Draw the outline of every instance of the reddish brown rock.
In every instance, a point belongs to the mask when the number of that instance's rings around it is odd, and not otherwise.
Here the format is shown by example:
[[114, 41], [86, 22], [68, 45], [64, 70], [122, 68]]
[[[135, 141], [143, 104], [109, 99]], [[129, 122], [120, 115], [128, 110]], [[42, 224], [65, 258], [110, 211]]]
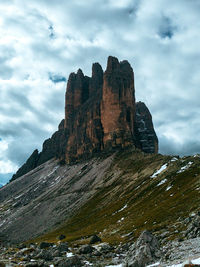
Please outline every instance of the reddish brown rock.
[[135, 103], [134, 73], [128, 61], [119, 62], [117, 58], [109, 56], [106, 70], [104, 74], [101, 67], [98, 63], [94, 63], [92, 69], [92, 77], [90, 78], [84, 75], [80, 68], [77, 73], [71, 73], [68, 80], [65, 101], [65, 119], [60, 124], [57, 132], [44, 142], [42, 152], [32, 155], [28, 161], [22, 166], [15, 176], [15, 178], [25, 173], [31, 169], [54, 157], [70, 163], [75, 162], [81, 159], [86, 159], [103, 151], [109, 151], [134, 146], [147, 153], [157, 153], [158, 149], [158, 140], [153, 126], [151, 114], [145, 104], [141, 102]]
[[134, 80], [134, 76], [133, 71], [130, 65], [127, 61], [123, 61], [119, 63], [118, 59], [113, 57], [109, 57], [108, 60], [107, 68], [104, 74], [103, 91], [101, 106], [101, 120], [103, 128], [104, 134], [103, 142], [105, 147], [125, 147], [134, 144], [134, 129], [135, 107], [135, 97]]
[[78, 71], [77, 74], [73, 74], [73, 81], [71, 78], [71, 73], [67, 86], [66, 96], [65, 117], [65, 131], [67, 132], [68, 138], [65, 149], [65, 154], [64, 156], [67, 162], [73, 162], [79, 159], [83, 158], [87, 158], [101, 150], [103, 134], [102, 130], [100, 105], [102, 92], [103, 74], [101, 67], [97, 62], [93, 66], [92, 74], [92, 78], [83, 75], [82, 72]]

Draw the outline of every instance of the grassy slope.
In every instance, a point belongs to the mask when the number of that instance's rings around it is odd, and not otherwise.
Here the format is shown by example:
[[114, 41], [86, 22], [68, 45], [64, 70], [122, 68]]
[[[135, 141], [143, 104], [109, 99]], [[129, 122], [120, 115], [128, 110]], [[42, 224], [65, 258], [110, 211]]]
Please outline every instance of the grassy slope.
[[[95, 196], [81, 208], [81, 210], [57, 229], [33, 241], [47, 240], [55, 242], [59, 234], [64, 234], [67, 236], [66, 240], [81, 243], [87, 242], [87, 237], [95, 233], [99, 234], [103, 240], [114, 244], [125, 241], [137, 237], [143, 229], [148, 229], [160, 233], [168, 231], [169, 238], [174, 238], [180, 231], [184, 230], [184, 225], [182, 221], [192, 212], [197, 210], [200, 205], [200, 157], [187, 157], [179, 159], [175, 161], [171, 161], [172, 157], [159, 155], [149, 155], [139, 152], [125, 151], [117, 154], [112, 164], [105, 177], [102, 177], [102, 184], [97, 188]], [[149, 177], [165, 163], [168, 163], [168, 168], [154, 178]], [[190, 168], [181, 173], [176, 173], [190, 161], [194, 162]], [[161, 185], [157, 186], [164, 178], [168, 180]], [[170, 190], [165, 190], [170, 187]]]

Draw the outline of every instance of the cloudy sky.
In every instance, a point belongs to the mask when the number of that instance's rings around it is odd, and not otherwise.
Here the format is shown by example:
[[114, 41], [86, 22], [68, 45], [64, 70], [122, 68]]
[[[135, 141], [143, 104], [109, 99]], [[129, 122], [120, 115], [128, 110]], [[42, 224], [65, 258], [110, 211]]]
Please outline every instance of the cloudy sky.
[[135, 74], [136, 98], [146, 103], [152, 113], [154, 124], [160, 143], [160, 152], [167, 154], [177, 154], [182, 155], [200, 153], [200, 0], [194, 0], [84, 0], [8, 0], [10, 1], [0, 0], [0, 145], [0, 183], [4, 183], [28, 157], [36, 147], [40, 150], [44, 140], [52, 135], [60, 121], [64, 116], [64, 96], [68, 74], [81, 68], [86, 75], [91, 75], [91, 66], [93, 62], [99, 62], [105, 70], [108, 55], [116, 56], [120, 60], [127, 59], [133, 67]]

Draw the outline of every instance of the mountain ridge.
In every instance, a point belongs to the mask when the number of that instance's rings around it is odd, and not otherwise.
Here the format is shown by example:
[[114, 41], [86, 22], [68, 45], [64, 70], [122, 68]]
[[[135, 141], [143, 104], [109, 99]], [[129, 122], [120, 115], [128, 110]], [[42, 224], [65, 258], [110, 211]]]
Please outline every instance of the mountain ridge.
[[[109, 243], [117, 243], [127, 240], [122, 237], [131, 232], [136, 236], [145, 228], [161, 234], [167, 231], [166, 238], [172, 239], [184, 234], [185, 227], [183, 221], [193, 212], [197, 212], [199, 208], [200, 168], [200, 156], [193, 156], [181, 158], [156, 154], [147, 154], [136, 149], [130, 148], [105, 157], [98, 157], [71, 165], [60, 166], [58, 160], [52, 159], [0, 189], [0, 214], [1, 234], [6, 236], [6, 239], [16, 243], [32, 239], [55, 242], [59, 234], [64, 233], [68, 241], [81, 240], [83, 236], [89, 236], [95, 233], [102, 233], [101, 237]], [[178, 230], [178, 235], [174, 229], [174, 224]]]

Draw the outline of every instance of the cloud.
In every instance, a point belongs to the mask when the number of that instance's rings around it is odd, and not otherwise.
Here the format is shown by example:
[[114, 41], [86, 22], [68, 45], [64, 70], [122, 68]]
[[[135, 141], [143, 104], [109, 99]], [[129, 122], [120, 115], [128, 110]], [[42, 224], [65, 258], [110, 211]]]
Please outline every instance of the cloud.
[[117, 1], [109, 0], [90, 0], [86, 1], [76, 0], [72, 1], [38, 0], [24, 1], [11, 0], [0, 2], [0, 58], [1, 62], [0, 71], [0, 143], [6, 142], [7, 146], [0, 158], [3, 170], [8, 172], [14, 172], [16, 165], [20, 166], [32, 152], [36, 148], [41, 149], [42, 142], [56, 130], [58, 124], [64, 115], [64, 96], [68, 74], [81, 68], [86, 75], [91, 75], [91, 66], [93, 62], [99, 62], [105, 70], [106, 60], [109, 55], [117, 56], [120, 60], [127, 59], [133, 67], [135, 74], [136, 98], [146, 103], [152, 114], [155, 127], [160, 143], [160, 152], [174, 154], [186, 154], [200, 152], [200, 127], [199, 120], [200, 114], [199, 103], [200, 93], [199, 89], [200, 79], [199, 63], [200, 59], [200, 35], [199, 30], [200, 26], [199, 13], [200, 4], [198, 0], [174, 0], [171, 4], [166, 0], [161, 1], [157, 0], [121, 0]]
[[66, 82], [66, 78], [61, 75], [52, 73], [49, 73], [49, 79], [54, 83]]

